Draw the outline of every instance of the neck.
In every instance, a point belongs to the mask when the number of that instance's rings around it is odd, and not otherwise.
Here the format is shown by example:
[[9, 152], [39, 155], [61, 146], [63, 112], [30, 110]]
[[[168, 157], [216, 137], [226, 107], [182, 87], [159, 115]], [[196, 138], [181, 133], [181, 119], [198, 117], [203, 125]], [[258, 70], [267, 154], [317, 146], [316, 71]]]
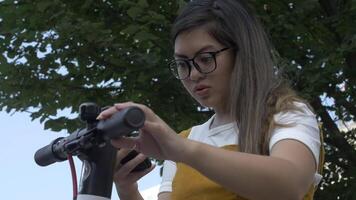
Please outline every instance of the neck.
[[210, 126], [210, 128], [214, 128], [218, 126], [225, 125], [223, 124], [231, 123], [232, 121], [232, 119], [229, 112], [227, 111], [215, 110], [215, 116]]

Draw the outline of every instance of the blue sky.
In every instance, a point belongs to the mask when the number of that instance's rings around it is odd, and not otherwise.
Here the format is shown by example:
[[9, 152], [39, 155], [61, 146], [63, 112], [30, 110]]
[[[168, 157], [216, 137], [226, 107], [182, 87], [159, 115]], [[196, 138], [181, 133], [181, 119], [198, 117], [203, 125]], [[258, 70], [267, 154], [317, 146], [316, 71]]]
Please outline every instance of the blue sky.
[[[0, 144], [0, 153], [1, 163], [0, 177], [2, 182], [1, 187], [1, 199], [21, 200], [25, 199], [48, 200], [46, 199], [59, 200], [72, 199], [72, 181], [68, 162], [62, 162], [51, 165], [47, 167], [41, 167], [36, 165], [33, 158], [35, 151], [46, 145], [56, 138], [62, 136], [67, 136], [66, 132], [59, 132], [43, 131], [43, 124], [40, 124], [38, 120], [32, 121], [27, 113], [16, 113], [11, 115], [2, 111], [0, 114], [0, 131], [1, 135]], [[156, 169], [139, 181], [139, 188], [141, 191], [152, 187], [160, 183], [159, 170], [157, 166]], [[78, 179], [80, 178], [81, 164], [80, 160], [75, 160]], [[112, 200], [118, 199], [113, 188]]]

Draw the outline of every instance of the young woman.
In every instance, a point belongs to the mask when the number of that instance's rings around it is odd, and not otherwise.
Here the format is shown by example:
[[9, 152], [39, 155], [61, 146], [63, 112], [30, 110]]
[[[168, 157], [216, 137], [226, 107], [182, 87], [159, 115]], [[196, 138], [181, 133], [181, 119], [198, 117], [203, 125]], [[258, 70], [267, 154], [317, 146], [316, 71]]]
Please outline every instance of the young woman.
[[130, 102], [117, 104], [99, 115], [100, 119], [108, 118], [114, 113], [129, 106], [138, 106], [145, 112], [146, 120], [138, 138], [123, 138], [111, 141], [114, 146], [119, 148], [117, 160], [121, 160], [132, 148], [142, 153], [124, 165], [118, 165], [114, 176], [120, 199], [142, 199], [137, 187], [137, 180], [151, 171], [153, 167], [143, 172], [131, 173], [129, 172], [147, 156], [165, 160], [163, 171], [163, 179], [158, 200], [245, 199], [278, 199], [289, 200], [312, 199], [314, 190], [321, 177], [318, 171], [320, 163], [320, 135], [317, 121], [309, 106], [284, 84], [277, 77], [268, 40], [260, 24], [247, 8], [246, 4], [240, 0], [194, 0], [187, 4], [173, 25], [174, 59], [170, 65], [172, 72], [182, 83], [191, 96], [195, 98], [201, 105], [212, 108], [215, 113], [206, 123], [194, 127], [178, 135], [148, 107]]

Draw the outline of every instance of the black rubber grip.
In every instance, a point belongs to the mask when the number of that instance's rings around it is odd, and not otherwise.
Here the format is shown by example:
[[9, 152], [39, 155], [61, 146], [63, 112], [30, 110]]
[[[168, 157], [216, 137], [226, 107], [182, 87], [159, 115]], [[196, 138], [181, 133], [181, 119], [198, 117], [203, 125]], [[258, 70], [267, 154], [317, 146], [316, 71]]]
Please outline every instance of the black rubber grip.
[[107, 137], [111, 139], [118, 138], [118, 137], [125, 136], [136, 130], [140, 128], [144, 125], [145, 117], [144, 113], [140, 108], [136, 107], [128, 107], [116, 113], [109, 118], [110, 119], [100, 121], [97, 126], [97, 130], [101, 131]]
[[36, 163], [41, 166], [47, 166], [56, 162], [65, 160], [65, 158], [61, 158], [57, 156], [55, 151], [54, 150], [54, 145], [62, 138], [58, 138], [52, 142], [48, 145], [36, 151], [34, 158]]

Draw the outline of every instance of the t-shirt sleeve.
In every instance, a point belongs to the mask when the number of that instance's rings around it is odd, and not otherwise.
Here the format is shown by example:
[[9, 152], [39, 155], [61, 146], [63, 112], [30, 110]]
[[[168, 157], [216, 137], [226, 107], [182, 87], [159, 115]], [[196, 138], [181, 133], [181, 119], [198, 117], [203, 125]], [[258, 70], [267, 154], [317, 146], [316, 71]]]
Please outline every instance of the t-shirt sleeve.
[[[278, 127], [272, 132], [272, 136], [269, 145], [269, 149], [271, 152], [273, 145], [280, 141], [286, 139], [293, 139], [298, 141], [302, 143], [311, 151], [313, 155], [315, 160], [316, 166], [319, 166], [319, 158], [321, 142], [320, 141], [320, 132], [318, 123], [315, 115], [305, 104], [301, 103], [295, 103], [296, 106], [301, 109], [301, 111], [297, 110], [279, 113], [274, 116], [274, 121], [280, 124], [290, 125], [287, 127]], [[318, 185], [322, 178], [321, 174], [316, 171], [314, 177], [314, 185]]]
[[168, 160], [165, 160], [163, 164], [163, 169], [162, 180], [161, 185], [159, 189], [159, 193], [164, 192], [172, 192], [172, 185], [173, 179], [175, 175], [176, 171], [176, 163], [172, 161]]
[[313, 154], [317, 167], [319, 163], [320, 145], [321, 145], [320, 140], [320, 133], [318, 123], [315, 115], [305, 104], [301, 103], [294, 103], [300, 110], [296, 110], [285, 112], [279, 113], [274, 116], [274, 120], [279, 124], [284, 124], [289, 126], [287, 127], [278, 127], [272, 132], [272, 136], [269, 145], [270, 152], [273, 146], [273, 145], [282, 140], [287, 139], [293, 139], [298, 141], [306, 145]]

